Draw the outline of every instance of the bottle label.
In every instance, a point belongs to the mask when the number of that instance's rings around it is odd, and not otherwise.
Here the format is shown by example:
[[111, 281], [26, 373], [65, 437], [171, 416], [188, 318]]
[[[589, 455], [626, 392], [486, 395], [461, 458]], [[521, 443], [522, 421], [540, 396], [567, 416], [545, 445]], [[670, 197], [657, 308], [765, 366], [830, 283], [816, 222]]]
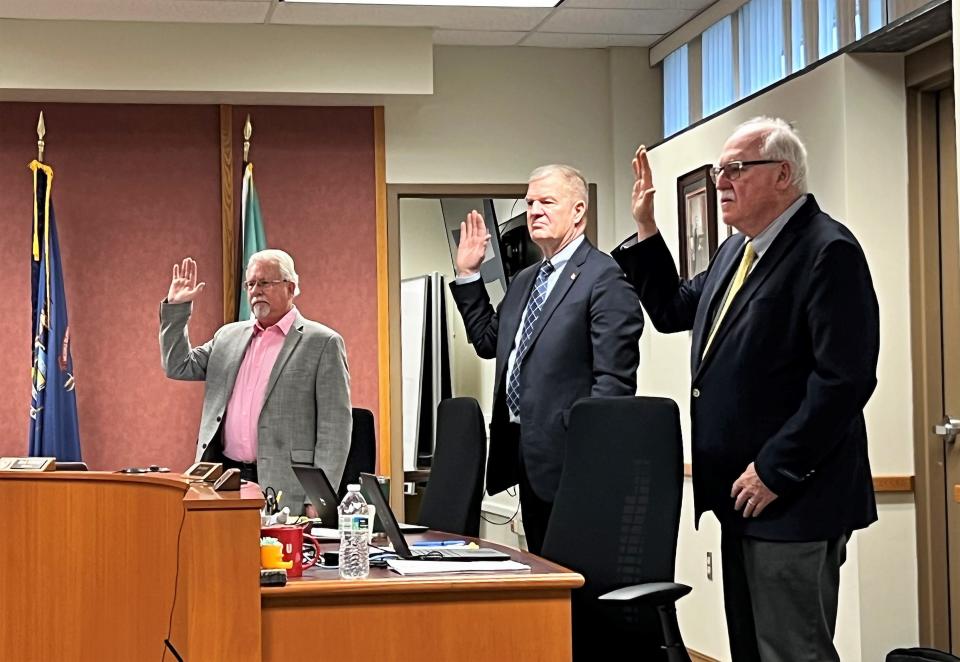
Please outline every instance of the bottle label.
[[369, 516], [361, 514], [353, 514], [351, 515], [341, 515], [339, 518], [339, 529], [341, 532], [366, 533], [369, 531]]

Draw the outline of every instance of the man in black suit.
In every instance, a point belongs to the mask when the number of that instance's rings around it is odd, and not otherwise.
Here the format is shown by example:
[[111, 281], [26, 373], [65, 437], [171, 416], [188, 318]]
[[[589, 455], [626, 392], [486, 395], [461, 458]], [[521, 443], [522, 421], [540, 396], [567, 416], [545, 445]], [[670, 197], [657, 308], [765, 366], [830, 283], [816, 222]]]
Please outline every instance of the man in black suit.
[[655, 327], [662, 332], [693, 330], [691, 399], [693, 474], [696, 519], [711, 509], [721, 522], [724, 598], [732, 656], [737, 661], [840, 660], [833, 643], [840, 569], [849, 535], [877, 520], [863, 410], [875, 387], [879, 342], [878, 303], [863, 251], [850, 231], [821, 210], [806, 186], [806, 149], [792, 128], [781, 120], [758, 118], [740, 126], [727, 141], [713, 171], [725, 222], [740, 232], [722, 243], [707, 270], [683, 282], [654, 221], [652, 175], [643, 146], [634, 160], [633, 212], [639, 232], [613, 252], [635, 287]]
[[470, 340], [480, 358], [496, 358], [496, 374], [487, 474], [487, 492], [492, 495], [519, 483], [524, 529], [530, 551], [539, 554], [562, 469], [569, 411], [574, 402], [586, 396], [635, 395], [639, 356], [638, 341], [644, 324], [636, 295], [613, 260], [592, 246], [584, 236], [588, 198], [587, 186], [580, 172], [568, 166], [553, 165], [539, 168], [530, 175], [527, 194], [527, 226], [532, 239], [542, 251], [544, 260], [521, 271], [511, 282], [498, 309], [494, 311], [479, 273], [489, 239], [482, 217], [474, 210], [462, 224], [456, 264], [458, 279], [450, 286]]

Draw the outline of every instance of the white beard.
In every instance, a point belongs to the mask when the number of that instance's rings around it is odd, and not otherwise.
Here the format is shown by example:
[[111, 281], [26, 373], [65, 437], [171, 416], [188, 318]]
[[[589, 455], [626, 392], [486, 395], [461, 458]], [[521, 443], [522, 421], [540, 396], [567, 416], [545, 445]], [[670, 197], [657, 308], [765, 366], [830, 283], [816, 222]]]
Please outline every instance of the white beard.
[[271, 309], [269, 304], [265, 301], [258, 301], [251, 306], [251, 311], [257, 320], [261, 320], [269, 316]]

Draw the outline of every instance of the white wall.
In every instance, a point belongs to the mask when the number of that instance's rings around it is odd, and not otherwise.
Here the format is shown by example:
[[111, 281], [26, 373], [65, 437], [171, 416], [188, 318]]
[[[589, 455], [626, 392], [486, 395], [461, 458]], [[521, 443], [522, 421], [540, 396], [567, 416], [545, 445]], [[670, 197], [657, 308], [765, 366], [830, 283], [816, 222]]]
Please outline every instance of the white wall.
[[385, 100], [387, 179], [388, 183], [525, 183], [530, 170], [545, 163], [568, 163], [582, 170], [589, 181], [598, 183], [598, 226], [609, 228], [611, 195], [610, 120], [608, 57], [606, 51], [526, 48], [437, 47], [434, 54], [434, 95], [427, 97], [405, 97]]
[[[880, 302], [882, 346], [878, 387], [866, 411], [871, 459], [875, 473], [913, 474], [908, 282], [906, 128], [902, 57], [895, 54], [838, 58], [650, 151], [656, 189], [656, 214], [667, 244], [676, 252], [676, 176], [715, 160], [725, 139], [737, 124], [759, 114], [777, 115], [795, 122], [810, 152], [810, 187], [822, 208], [847, 224], [861, 241], [870, 264]], [[848, 559], [843, 568], [837, 641], [843, 660], [878, 660], [893, 647], [915, 643], [918, 637], [914, 507], [911, 499], [880, 499], [880, 523], [853, 538], [847, 549]], [[710, 551], [719, 558], [719, 529], [710, 515], [697, 533], [692, 526], [692, 495], [686, 490], [678, 560], [678, 580], [693, 584], [696, 590], [679, 604], [681, 624], [688, 646], [721, 660], [730, 659], [723, 628], [718, 626], [722, 613], [722, 599], [717, 574], [712, 583], [705, 579], [705, 554]], [[649, 328], [642, 341], [640, 392], [673, 396], [685, 410], [689, 404], [689, 334], [664, 336]], [[633, 222], [626, 216], [616, 218], [618, 235], [628, 235]], [[684, 417], [685, 439], [689, 439], [688, 417]]]
[[142, 92], [155, 101], [181, 100], [198, 103], [215, 98], [229, 103], [230, 95], [244, 94], [239, 103], [311, 103], [311, 95], [429, 94], [431, 90], [432, 35], [430, 29], [360, 28], [305, 26], [16, 20], [0, 20], [0, 98], [34, 100], [50, 98], [77, 101], [131, 101], [144, 98], [124, 94]]

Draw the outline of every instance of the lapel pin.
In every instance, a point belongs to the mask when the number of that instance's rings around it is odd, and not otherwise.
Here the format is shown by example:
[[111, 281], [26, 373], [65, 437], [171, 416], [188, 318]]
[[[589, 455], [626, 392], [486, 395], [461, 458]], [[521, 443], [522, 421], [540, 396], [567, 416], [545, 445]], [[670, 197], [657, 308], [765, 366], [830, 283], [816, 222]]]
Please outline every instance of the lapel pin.
[[577, 273], [575, 272], [570, 275], [571, 280], [575, 280], [577, 277]]

